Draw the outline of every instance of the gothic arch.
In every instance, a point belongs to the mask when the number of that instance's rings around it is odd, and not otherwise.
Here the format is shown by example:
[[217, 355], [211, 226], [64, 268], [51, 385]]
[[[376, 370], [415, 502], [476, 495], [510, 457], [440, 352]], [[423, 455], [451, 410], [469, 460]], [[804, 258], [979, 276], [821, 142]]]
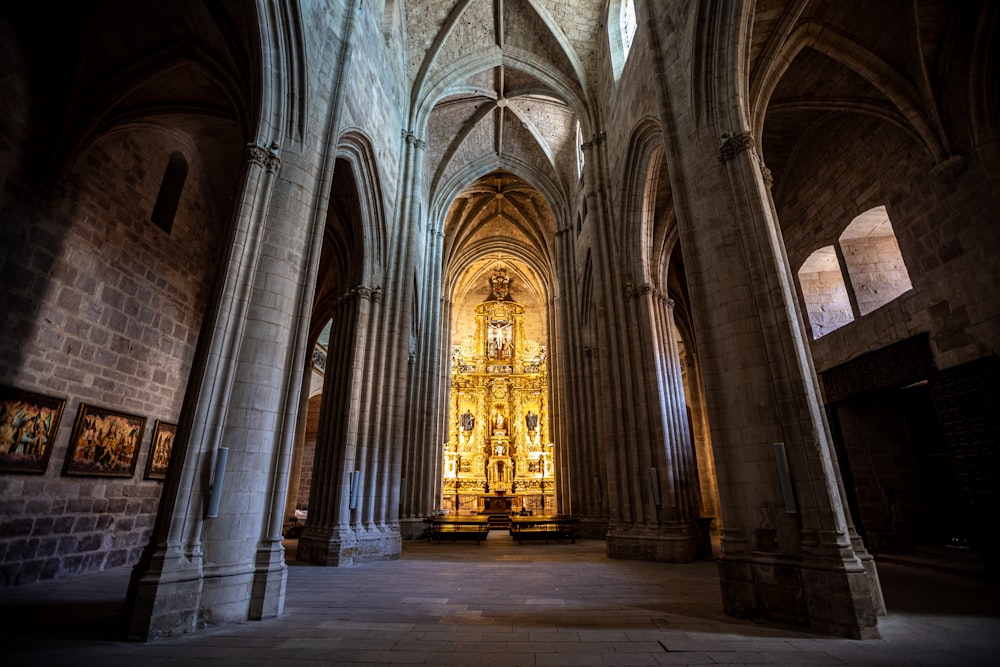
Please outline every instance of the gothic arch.
[[565, 36], [547, 11], [534, 0], [526, 0], [540, 18], [572, 67], [575, 81], [568, 81], [551, 62], [540, 67], [538, 57], [529, 53], [520, 53], [507, 45], [498, 50], [485, 48], [449, 64], [446, 71], [439, 80], [431, 82], [430, 78], [439, 54], [472, 0], [466, 0], [455, 5], [426, 55], [415, 78], [411, 96], [411, 125], [415, 128], [423, 128], [432, 108], [456, 82], [480, 71], [502, 64], [511, 64], [538, 78], [550, 86], [582, 117], [581, 110], [588, 108], [585, 103], [587, 86], [584, 70]]
[[639, 284], [652, 284], [656, 279], [653, 251], [657, 222], [656, 217], [658, 180], [661, 176], [661, 167], [665, 159], [660, 125], [655, 119], [647, 118], [640, 122], [632, 134], [627, 155], [621, 212], [618, 218], [621, 227], [613, 239], [624, 238], [624, 245], [620, 248], [625, 275], [631, 277], [632, 282]]
[[443, 229], [446, 213], [451, 203], [465, 187], [499, 168], [521, 178], [539, 190], [552, 213], [556, 227], [560, 226], [560, 221], [568, 221], [568, 205], [563, 190], [555, 180], [548, 174], [529, 162], [510, 156], [499, 159], [495, 156], [487, 155], [467, 164], [439, 187], [436, 192], [431, 192], [428, 216], [433, 227], [439, 230]]
[[381, 172], [371, 140], [362, 131], [352, 128], [342, 134], [338, 151], [338, 159], [350, 166], [357, 191], [362, 237], [362, 245], [366, 250], [364, 256], [363, 281], [378, 280], [383, 274], [388, 260], [386, 207]]
[[941, 136], [924, 117], [920, 110], [918, 92], [903, 74], [866, 47], [849, 36], [838, 32], [829, 27], [810, 21], [795, 28], [788, 36], [760, 76], [752, 83], [750, 112], [752, 116], [753, 136], [759, 141], [762, 136], [764, 122], [770, 98], [785, 72], [803, 49], [812, 48], [825, 55], [862, 77], [881, 91], [895, 108], [886, 109], [858, 103], [854, 100], [845, 100], [835, 105], [838, 109], [870, 113], [897, 122], [905, 120], [904, 129], [909, 129], [918, 136], [936, 165], [949, 157]]

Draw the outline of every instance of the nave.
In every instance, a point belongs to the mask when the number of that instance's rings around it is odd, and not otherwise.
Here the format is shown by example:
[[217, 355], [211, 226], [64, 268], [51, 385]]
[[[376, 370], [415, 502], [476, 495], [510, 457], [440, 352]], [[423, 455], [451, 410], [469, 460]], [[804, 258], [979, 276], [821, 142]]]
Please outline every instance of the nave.
[[[124, 642], [117, 631], [130, 568], [120, 568], [0, 591], [0, 628], [6, 665], [240, 665], [324, 665], [435, 664], [481, 665], [848, 664], [995, 664], [1000, 651], [1000, 590], [980, 579], [894, 563], [878, 564], [889, 614], [879, 622], [881, 640], [860, 641], [822, 636], [723, 615], [716, 562], [667, 564], [606, 558], [603, 540], [518, 545], [504, 532], [493, 531], [483, 544], [407, 541], [400, 560], [370, 563], [352, 568], [324, 568], [290, 561], [285, 613], [275, 619], [231, 625], [150, 643]], [[287, 541], [288, 556], [294, 558], [295, 541]]]

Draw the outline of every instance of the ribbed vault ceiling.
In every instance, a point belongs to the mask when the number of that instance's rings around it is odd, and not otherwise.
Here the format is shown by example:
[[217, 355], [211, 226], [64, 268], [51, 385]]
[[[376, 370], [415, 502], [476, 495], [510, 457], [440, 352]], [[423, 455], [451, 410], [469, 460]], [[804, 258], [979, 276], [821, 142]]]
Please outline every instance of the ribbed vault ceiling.
[[543, 303], [553, 287], [553, 248], [557, 221], [568, 218], [569, 191], [576, 178], [577, 117], [586, 113], [587, 92], [600, 60], [595, 55], [606, 26], [607, 0], [586, 0], [570, 3], [560, 0], [427, 0], [405, 2], [408, 68], [413, 84], [414, 123], [423, 129], [425, 144], [423, 174], [432, 216], [445, 232], [445, 291], [457, 304], [488, 283], [478, 284], [489, 267], [501, 263], [516, 275], [522, 287]]

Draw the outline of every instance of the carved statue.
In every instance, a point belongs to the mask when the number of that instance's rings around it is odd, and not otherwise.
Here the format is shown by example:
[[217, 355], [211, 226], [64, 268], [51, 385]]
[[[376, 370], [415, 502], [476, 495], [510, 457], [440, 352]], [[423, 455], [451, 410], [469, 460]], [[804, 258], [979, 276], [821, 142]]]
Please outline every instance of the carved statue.
[[527, 430], [530, 432], [536, 431], [538, 427], [538, 416], [529, 410], [525, 418]]
[[460, 416], [460, 422], [462, 431], [469, 431], [473, 430], [475, 422], [475, 418], [468, 409], [465, 413]]

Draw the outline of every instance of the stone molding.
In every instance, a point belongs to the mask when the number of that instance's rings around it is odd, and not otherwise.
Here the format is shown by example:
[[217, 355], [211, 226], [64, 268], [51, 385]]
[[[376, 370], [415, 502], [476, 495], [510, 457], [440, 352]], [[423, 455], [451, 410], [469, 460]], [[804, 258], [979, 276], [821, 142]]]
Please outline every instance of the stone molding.
[[649, 295], [656, 299], [665, 303], [669, 308], [673, 308], [675, 303], [673, 299], [657, 288], [648, 284], [644, 284], [637, 286], [631, 283], [626, 283], [623, 293], [626, 299], [631, 298], [637, 298]]
[[281, 165], [281, 161], [276, 152], [278, 148], [277, 144], [273, 143], [268, 147], [263, 147], [253, 143], [247, 143], [247, 162], [251, 164], [255, 164], [263, 168], [269, 173], [276, 174], [279, 170]]
[[723, 141], [719, 149], [719, 162], [725, 162], [737, 156], [740, 152], [747, 151], [753, 153], [755, 147], [755, 143], [751, 133], [747, 132], [743, 133], [730, 135], [723, 135]]
[[368, 287], [359, 285], [349, 289], [333, 303], [335, 308], [345, 302], [350, 301], [356, 298], [360, 298], [365, 299], [374, 303], [381, 303], [383, 295], [381, 286], [372, 287]]
[[327, 352], [320, 345], [316, 345], [313, 349], [312, 358], [312, 367], [322, 373], [326, 372]]
[[400, 134], [407, 144], [411, 144], [421, 150], [426, 149], [426, 141], [420, 139], [410, 130], [403, 129]]

